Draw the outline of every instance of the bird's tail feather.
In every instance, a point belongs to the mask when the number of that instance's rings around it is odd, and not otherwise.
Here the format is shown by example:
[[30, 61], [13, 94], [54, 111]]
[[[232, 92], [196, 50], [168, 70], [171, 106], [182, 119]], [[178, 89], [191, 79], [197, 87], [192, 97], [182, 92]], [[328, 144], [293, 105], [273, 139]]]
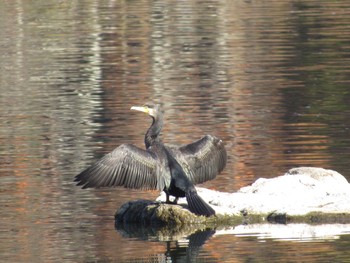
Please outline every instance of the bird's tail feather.
[[196, 214], [199, 215], [207, 216], [207, 217], [215, 214], [215, 210], [208, 205], [197, 193], [196, 191], [190, 191], [186, 193], [186, 197], [189, 208], [189, 209], [191, 212]]

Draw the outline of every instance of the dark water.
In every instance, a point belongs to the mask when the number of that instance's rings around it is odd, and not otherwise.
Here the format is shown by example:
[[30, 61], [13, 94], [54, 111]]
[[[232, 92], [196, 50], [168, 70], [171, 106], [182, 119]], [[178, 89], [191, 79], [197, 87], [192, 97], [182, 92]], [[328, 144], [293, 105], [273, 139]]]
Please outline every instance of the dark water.
[[[150, 121], [141, 114], [129, 111], [129, 107], [149, 101], [162, 102], [166, 113], [163, 137], [166, 142], [184, 144], [208, 134], [219, 136], [226, 142], [229, 158], [225, 172], [213, 181], [206, 183], [205, 187], [225, 191], [234, 191], [253, 182], [260, 177], [275, 177], [296, 166], [314, 166], [334, 169], [350, 179], [349, 165], [350, 151], [350, 3], [346, 1], [190, 1], [4, 1], [0, 2], [0, 191], [1, 219], [0, 242], [1, 260], [7, 262], [184, 262], [191, 258], [201, 262], [264, 262], [268, 261], [343, 262], [349, 258], [350, 235], [344, 235], [310, 240], [306, 243], [297, 238], [292, 240], [252, 236], [210, 234], [202, 248], [191, 249], [187, 242], [154, 242], [124, 237], [114, 229], [113, 214], [120, 205], [129, 200], [156, 198], [157, 192], [127, 191], [123, 189], [82, 190], [72, 184], [72, 178], [90, 163], [123, 142], [143, 146], [143, 135]], [[206, 233], [200, 233], [191, 240], [205, 239]]]

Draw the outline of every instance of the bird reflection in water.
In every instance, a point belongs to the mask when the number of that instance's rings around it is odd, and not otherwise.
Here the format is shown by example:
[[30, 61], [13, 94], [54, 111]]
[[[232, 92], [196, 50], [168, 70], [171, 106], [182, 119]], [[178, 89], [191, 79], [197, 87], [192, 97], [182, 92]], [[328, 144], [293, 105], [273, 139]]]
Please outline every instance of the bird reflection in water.
[[[172, 248], [171, 245], [172, 242], [168, 241], [167, 244], [167, 250], [165, 254], [168, 263], [170, 258], [172, 260], [169, 262], [199, 262], [196, 260], [203, 245], [215, 234], [215, 230], [206, 230], [202, 231], [199, 231], [193, 234], [188, 237], [188, 243], [183, 243], [177, 240], [175, 248]], [[209, 261], [213, 262], [212, 260]]]
[[149, 115], [152, 119], [152, 123], [145, 135], [145, 142], [146, 150], [137, 147], [131, 144], [123, 144], [118, 147], [92, 165], [75, 177], [75, 181], [84, 188], [114, 187], [118, 186], [122, 186], [127, 188], [164, 191], [166, 194], [166, 202], [171, 204], [169, 196], [175, 196], [174, 204], [176, 203], [179, 197], [186, 197], [188, 205], [190, 211], [198, 215], [210, 216], [215, 214], [215, 210], [209, 205], [198, 195], [194, 185], [213, 179], [224, 169], [227, 159], [227, 155], [222, 140], [208, 134], [199, 140], [187, 145], [179, 147], [166, 145], [161, 142], [160, 135], [163, 124], [163, 115], [159, 105], [150, 104], [142, 106], [132, 106], [131, 110], [141, 111]]
[[[166, 251], [162, 254], [156, 254], [150, 255], [144, 258], [136, 258], [127, 260], [127, 262], [152, 262], [156, 263], [165, 262], [201, 262], [202, 257], [204, 262], [216, 262], [216, 259], [207, 255], [204, 257], [199, 254], [204, 244], [215, 234], [215, 230], [200, 230], [184, 238], [174, 241], [166, 241]], [[157, 236], [143, 236], [144, 232], [139, 230], [135, 232], [131, 232], [119, 228], [118, 230], [124, 237], [133, 238], [137, 238], [151, 240], [157, 239]]]

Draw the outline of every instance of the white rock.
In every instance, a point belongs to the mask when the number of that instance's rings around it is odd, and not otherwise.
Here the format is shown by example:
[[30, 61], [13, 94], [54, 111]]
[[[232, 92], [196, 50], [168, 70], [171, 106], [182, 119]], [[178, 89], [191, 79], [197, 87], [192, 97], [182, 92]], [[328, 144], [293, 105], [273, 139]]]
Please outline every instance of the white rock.
[[[225, 193], [197, 187], [198, 194], [215, 209], [218, 214], [239, 214], [243, 209], [249, 213], [261, 213], [266, 214], [273, 213], [285, 213], [289, 215], [303, 215], [312, 212], [337, 213], [350, 213], [350, 185], [342, 175], [334, 171], [321, 168], [303, 167], [291, 169], [284, 175], [269, 179], [260, 178], [250, 186], [243, 187], [235, 193]], [[163, 194], [157, 199], [164, 201], [166, 196]], [[178, 203], [187, 203], [183, 197]]]

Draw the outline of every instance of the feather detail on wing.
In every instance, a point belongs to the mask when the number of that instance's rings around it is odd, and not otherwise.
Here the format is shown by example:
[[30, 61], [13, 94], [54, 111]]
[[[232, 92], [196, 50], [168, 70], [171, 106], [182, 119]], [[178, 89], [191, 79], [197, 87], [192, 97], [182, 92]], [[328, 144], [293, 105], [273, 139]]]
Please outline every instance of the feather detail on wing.
[[84, 188], [95, 187], [93, 188], [123, 186], [127, 188], [154, 190], [163, 190], [165, 185], [165, 177], [162, 177], [162, 168], [158, 165], [156, 157], [153, 153], [130, 144], [123, 144], [106, 155], [75, 177], [75, 181]]
[[214, 179], [224, 168], [226, 166], [227, 158], [227, 154], [223, 142], [219, 139], [214, 136], [207, 135], [199, 140], [187, 145], [179, 147], [173, 147], [175, 146], [168, 147], [169, 150], [182, 167], [190, 180], [195, 184], [203, 183], [203, 182]]

